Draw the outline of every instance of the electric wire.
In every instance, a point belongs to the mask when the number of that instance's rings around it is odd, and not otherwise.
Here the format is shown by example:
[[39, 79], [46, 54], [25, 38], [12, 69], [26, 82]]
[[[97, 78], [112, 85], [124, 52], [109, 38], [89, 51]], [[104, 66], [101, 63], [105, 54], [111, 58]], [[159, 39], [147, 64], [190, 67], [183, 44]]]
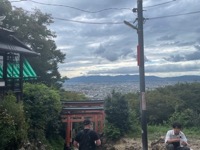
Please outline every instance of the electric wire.
[[9, 1], [12, 3], [22, 2], [22, 0], [20, 1]]
[[[99, 25], [97, 24], [101, 25], [105, 24], [109, 25], [107, 24], [114, 25], [114, 24], [117, 25], [124, 24], [124, 21], [114, 22], [93, 22], [87, 21], [73, 20], [64, 18], [54, 17], [52, 15], [52, 19], [71, 22], [77, 23], [88, 24], [94, 24]], [[182, 16], [195, 14], [200, 13], [200, 10], [198, 11], [185, 13], [179, 14], [170, 15], [166, 16], [162, 16], [149, 18], [145, 18], [145, 20], [152, 20], [159, 19], [168, 18]], [[134, 24], [136, 20], [137, 22], [137, 17], [134, 22]], [[129, 21], [127, 22], [131, 22], [133, 21]]]
[[144, 6], [143, 8], [158, 7], [156, 6], [165, 5], [171, 3], [176, 1], [177, 0], [173, 0], [169, 1], [157, 4], [149, 6]]
[[[52, 19], [71, 22], [77, 23], [88, 24], [98, 24], [96, 25], [101, 24], [108, 24], [106, 25], [111, 24], [109, 25], [116, 24], [124, 24], [124, 23], [123, 21], [119, 22], [95, 22], [85, 21], [75, 20], [67, 19], [63, 18], [55, 17], [52, 16]], [[108, 10], [111, 9], [119, 9], [117, 10], [124, 9], [130, 9], [128, 8], [108, 8], [93, 12], [92, 11], [88, 11], [84, 10], [74, 7], [64, 5], [50, 4], [37, 2], [30, 0], [22, 0], [20, 1], [9, 1], [12, 2], [18, 2], [25, 1], [29, 1], [40, 4], [45, 5], [49, 5], [58, 6], [67, 7], [82, 11], [90, 13], [95, 13]], [[30, 11], [29, 11], [27, 12], [34, 13]]]
[[181, 16], [190, 15], [200, 13], [200, 9], [199, 11], [190, 12], [186, 13], [178, 14], [163, 16], [155, 17], [150, 18], [146, 18], [146, 20], [160, 19], [172, 17], [176, 17]]
[[[53, 19], [55, 19], [60, 20], [73, 22], [87, 24], [124, 24], [124, 22], [89, 22], [85, 21], [73, 20], [61, 18], [57, 18], [53, 17]], [[174, 17], [182, 16], [195, 14], [200, 13], [200, 10], [198, 11], [185, 13], [179, 14], [170, 15], [166, 16], [162, 16], [149, 18], [145, 18], [145, 20], [149, 20], [160, 19]], [[129, 22], [131, 22], [130, 20]]]
[[124, 24], [124, 22], [94, 22], [84, 21], [74, 20], [61, 18], [53, 17], [53, 19], [64, 21], [75, 22], [76, 23], [89, 24]]
[[20, 1], [10, 1], [11, 3], [14, 2], [18, 2], [27, 1], [38, 4], [42, 5], [53, 6], [61, 7], [65, 7], [73, 9], [84, 12], [89, 13], [99, 13], [104, 11], [113, 10], [130, 10], [130, 11], [133, 9], [129, 8], [107, 8], [95, 11], [91, 11], [82, 9], [75, 7], [67, 5], [58, 4], [54, 4], [39, 2], [31, 0], [22, 0]]
[[[98, 24], [96, 25], [101, 24], [124, 24], [124, 22], [123, 21], [119, 22], [94, 22], [86, 21], [74, 20], [62, 18], [54, 17], [51, 18], [54, 19], [64, 21], [72, 22], [76, 23], [89, 24]], [[145, 18], [145, 20], [150, 20], [159, 19], [168, 18], [182, 16], [186, 15], [190, 15], [200, 13], [200, 10], [198, 11], [191, 12], [179, 14], [174, 14], [170, 15], [162, 16], [155, 17]], [[51, 5], [60, 6], [74, 8], [78, 10], [90, 13], [95, 13], [103, 11], [110, 9], [123, 9], [123, 8], [108, 8], [93, 12], [92, 11], [88, 11], [84, 10], [74, 7], [64, 5], [50, 4], [37, 2], [35, 3], [39, 3], [45, 5]], [[146, 6], [148, 7], [152, 7], [160, 5], [162, 5], [176, 1], [177, 0], [173, 0], [171, 1], [170, 1], [154, 5], [150, 6]], [[16, 2], [27, 1], [36, 2], [32, 0], [22, 0], [20, 1], [10, 1], [12, 2]], [[125, 9], [127, 8], [124, 8], [124, 10]]]

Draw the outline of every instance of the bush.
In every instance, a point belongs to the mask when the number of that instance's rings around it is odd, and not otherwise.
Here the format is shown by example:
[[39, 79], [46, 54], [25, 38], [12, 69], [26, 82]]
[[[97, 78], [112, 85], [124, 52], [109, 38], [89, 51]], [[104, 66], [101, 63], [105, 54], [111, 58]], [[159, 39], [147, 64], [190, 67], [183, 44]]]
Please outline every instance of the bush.
[[50, 88], [43, 84], [32, 84], [28, 83], [24, 85], [24, 98], [23, 96], [25, 111], [26, 109], [26, 117], [29, 124], [29, 130], [28, 128], [29, 138], [31, 139], [35, 139], [43, 141], [41, 142], [46, 142], [46, 139], [50, 139], [55, 136], [59, 134], [59, 129], [61, 125], [60, 118], [61, 107], [60, 96], [58, 91]]
[[127, 133], [130, 128], [129, 117], [128, 101], [126, 100], [125, 96], [120, 93], [114, 92], [113, 90], [112, 95], [108, 96], [105, 100], [105, 105], [104, 103], [106, 116], [105, 120], [114, 126], [114, 127], [118, 128], [122, 136]]
[[141, 134], [141, 129], [140, 125], [139, 118], [137, 118], [136, 112], [129, 108], [130, 109], [129, 114], [129, 119], [130, 127], [128, 131], [127, 135], [131, 137], [139, 137], [137, 136]]
[[184, 127], [190, 127], [192, 126], [199, 127], [200, 123], [200, 115], [192, 110], [190, 109], [186, 109], [181, 112], [176, 112], [173, 114], [172, 115], [169, 120], [169, 123], [172, 124], [174, 122], [180, 122], [183, 126]]
[[8, 96], [5, 97], [3, 101], [0, 102], [0, 145], [0, 149], [9, 149], [14, 148], [16, 149], [20, 147], [22, 143], [26, 141], [27, 139], [27, 125], [25, 121], [25, 117], [22, 103], [17, 103], [16, 100], [15, 96], [9, 93]]
[[7, 145], [9, 145], [12, 140], [14, 139], [15, 131], [16, 130], [14, 120], [12, 116], [8, 114], [7, 110], [1, 105], [0, 106], [0, 140], [1, 138], [0, 143], [0, 149], [6, 149]]
[[104, 130], [106, 137], [111, 140], [116, 140], [120, 139], [121, 136], [120, 129], [116, 127], [112, 124], [111, 123], [107, 123], [106, 126], [106, 128]]

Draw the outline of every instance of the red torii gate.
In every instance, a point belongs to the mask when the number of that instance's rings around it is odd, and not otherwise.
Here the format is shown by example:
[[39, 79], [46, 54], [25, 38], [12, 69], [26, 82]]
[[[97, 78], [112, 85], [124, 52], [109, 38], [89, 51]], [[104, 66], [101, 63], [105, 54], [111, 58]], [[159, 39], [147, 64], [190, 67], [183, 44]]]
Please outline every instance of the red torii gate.
[[103, 132], [104, 122], [105, 115], [104, 110], [104, 101], [102, 100], [90, 100], [88, 101], [66, 101], [62, 103], [63, 106], [61, 115], [62, 119], [62, 122], [66, 123], [66, 137], [65, 141], [66, 147], [68, 147], [69, 148], [72, 142], [72, 131], [73, 123], [78, 122], [82, 122], [86, 119], [90, 119], [93, 123], [94, 126], [93, 127], [96, 132], [101, 133]]

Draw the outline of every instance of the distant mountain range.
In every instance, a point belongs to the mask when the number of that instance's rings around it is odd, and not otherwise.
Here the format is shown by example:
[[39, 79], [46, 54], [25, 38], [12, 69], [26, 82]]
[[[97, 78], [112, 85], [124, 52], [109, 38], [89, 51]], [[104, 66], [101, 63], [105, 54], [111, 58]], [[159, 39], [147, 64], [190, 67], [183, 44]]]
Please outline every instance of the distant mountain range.
[[[118, 76], [84, 76], [72, 78], [68, 80], [65, 81], [67, 82], [81, 82], [88, 83], [111, 82], [139, 82], [139, 75], [120, 75]], [[150, 76], [145, 76], [145, 80], [146, 82], [151, 81], [169, 81], [184, 82], [188, 82], [193, 81], [191, 82], [198, 81], [199, 83], [200, 79], [200, 76], [189, 75], [187, 76], [168, 77], [164, 77]]]

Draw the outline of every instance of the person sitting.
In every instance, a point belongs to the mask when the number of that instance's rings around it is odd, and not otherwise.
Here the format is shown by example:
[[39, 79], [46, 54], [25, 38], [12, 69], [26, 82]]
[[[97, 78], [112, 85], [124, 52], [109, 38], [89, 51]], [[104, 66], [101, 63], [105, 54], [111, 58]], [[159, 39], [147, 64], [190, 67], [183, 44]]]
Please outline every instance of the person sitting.
[[190, 148], [188, 146], [187, 139], [185, 135], [181, 130], [182, 129], [182, 125], [180, 123], [176, 122], [175, 121], [172, 125], [173, 129], [169, 130], [166, 134], [165, 138], [166, 148], [168, 150], [190, 150]]

